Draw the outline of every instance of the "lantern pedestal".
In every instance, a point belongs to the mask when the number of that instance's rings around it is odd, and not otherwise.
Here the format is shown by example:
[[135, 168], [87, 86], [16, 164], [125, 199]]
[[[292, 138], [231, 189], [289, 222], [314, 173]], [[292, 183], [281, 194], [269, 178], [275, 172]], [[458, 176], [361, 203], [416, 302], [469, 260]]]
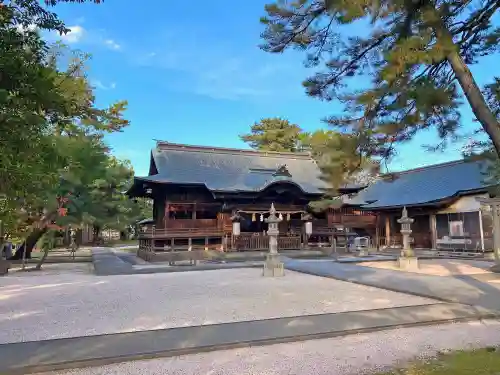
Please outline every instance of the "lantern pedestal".
[[419, 265], [418, 258], [414, 256], [413, 257], [409, 256], [400, 256], [398, 259], [398, 265], [400, 269], [408, 271], [415, 271], [419, 269]]
[[281, 260], [279, 254], [275, 253], [271, 253], [266, 255], [266, 259], [264, 265], [263, 272], [263, 276], [268, 277], [280, 277], [284, 276], [284, 264]]
[[396, 221], [401, 224], [402, 228], [399, 232], [402, 234], [403, 244], [403, 248], [397, 262], [400, 269], [408, 271], [413, 271], [419, 268], [418, 260], [413, 250], [410, 245], [410, 236], [412, 232], [411, 225], [415, 220], [409, 217], [405, 206], [402, 212], [402, 217]]
[[366, 249], [362, 247], [360, 247], [356, 250], [358, 250], [357, 256], [360, 257], [365, 257], [369, 255], [369, 251]]
[[276, 215], [277, 214], [273, 203], [270, 210], [270, 214], [266, 221], [268, 224], [268, 229], [267, 233], [269, 238], [269, 252], [266, 256], [266, 259], [263, 270], [263, 276], [272, 276], [270, 277], [284, 276], [284, 265], [281, 261], [278, 252], [278, 234], [279, 236], [278, 223], [282, 220]]

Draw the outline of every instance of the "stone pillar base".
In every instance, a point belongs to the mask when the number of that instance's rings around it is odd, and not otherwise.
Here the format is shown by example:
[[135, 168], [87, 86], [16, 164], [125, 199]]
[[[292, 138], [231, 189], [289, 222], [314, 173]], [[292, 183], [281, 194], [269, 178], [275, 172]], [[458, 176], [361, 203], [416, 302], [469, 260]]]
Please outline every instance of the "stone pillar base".
[[280, 261], [280, 259], [279, 254], [267, 254], [263, 269], [263, 276], [268, 277], [280, 277], [284, 276], [284, 263]]
[[369, 253], [368, 249], [364, 248], [360, 248], [356, 250], [358, 250], [357, 256], [362, 257], [368, 256], [369, 254]]
[[7, 274], [10, 267], [10, 262], [6, 260], [2, 259], [0, 259], [0, 275], [5, 275]]
[[413, 258], [415, 257], [415, 253], [414, 253], [413, 249], [402, 249], [401, 252], [400, 256], [404, 258]]
[[408, 271], [414, 271], [419, 269], [418, 257], [414, 257], [400, 256], [398, 259], [398, 265], [400, 269]]
[[492, 268], [491, 266], [489, 270], [492, 272], [496, 273], [500, 273], [500, 264], [496, 264], [492, 266]]

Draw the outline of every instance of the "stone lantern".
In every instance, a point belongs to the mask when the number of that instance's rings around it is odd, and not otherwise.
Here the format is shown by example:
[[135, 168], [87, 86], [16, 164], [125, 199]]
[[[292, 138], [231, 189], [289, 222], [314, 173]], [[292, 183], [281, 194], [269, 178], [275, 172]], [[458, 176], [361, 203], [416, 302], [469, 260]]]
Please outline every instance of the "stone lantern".
[[267, 234], [269, 238], [269, 252], [266, 256], [266, 260], [264, 266], [263, 272], [263, 276], [284, 276], [284, 265], [281, 261], [278, 252], [278, 238], [279, 232], [278, 225], [281, 220], [276, 214], [276, 209], [272, 203], [269, 213], [270, 213], [269, 217], [264, 220], [268, 225], [268, 229]]
[[239, 236], [241, 232], [241, 227], [240, 223], [242, 219], [242, 218], [237, 211], [232, 217], [231, 215], [232, 227], [232, 232], [233, 236]]
[[306, 213], [302, 215], [301, 219], [304, 223], [304, 233], [305, 235], [303, 240], [304, 244], [304, 247], [308, 248], [309, 239], [312, 234], [313, 230], [312, 223], [312, 217], [310, 214]]
[[489, 206], [491, 210], [492, 220], [493, 249], [495, 264], [489, 269], [493, 272], [500, 273], [500, 197], [493, 197], [491, 198], [476, 198], [482, 205]]
[[408, 269], [413, 268], [418, 268], [418, 261], [410, 245], [410, 236], [412, 232], [411, 225], [415, 220], [409, 217], [406, 207], [404, 207], [402, 213], [402, 217], [396, 221], [401, 225], [401, 232], [403, 240], [403, 248], [401, 252], [400, 256], [398, 260], [400, 268]]

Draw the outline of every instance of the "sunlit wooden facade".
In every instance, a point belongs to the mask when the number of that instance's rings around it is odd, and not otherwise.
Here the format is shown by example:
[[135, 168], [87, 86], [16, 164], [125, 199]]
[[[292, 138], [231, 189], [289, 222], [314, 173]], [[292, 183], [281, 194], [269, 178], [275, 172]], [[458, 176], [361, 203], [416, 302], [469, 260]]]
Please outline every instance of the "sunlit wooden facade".
[[[326, 185], [319, 178], [319, 168], [308, 153], [285, 153], [192, 146], [158, 142], [151, 155], [149, 176], [135, 178], [134, 184], [127, 194], [132, 197], [148, 197], [154, 200], [154, 216], [152, 222], [143, 224], [139, 237], [141, 248], [157, 251], [212, 249], [228, 251], [265, 250], [269, 245], [266, 220], [272, 202], [282, 220], [279, 226], [278, 249], [283, 250], [302, 249], [311, 241], [327, 240], [343, 225], [354, 225], [357, 221], [363, 225], [374, 224], [374, 218], [361, 211], [350, 214], [343, 220], [333, 211], [311, 213], [308, 206], [311, 201], [321, 199]], [[305, 235], [304, 224], [305, 219], [313, 220], [313, 232], [310, 237]], [[234, 235], [232, 219], [237, 214], [240, 218], [240, 234]]]
[[403, 207], [407, 208], [409, 217], [413, 218], [411, 241], [414, 248], [446, 250], [489, 251], [492, 247], [492, 221], [491, 214], [479, 205], [478, 198], [487, 196], [490, 187], [484, 181], [487, 170], [487, 166], [484, 161], [473, 161], [459, 160], [453, 162], [429, 166], [400, 172], [385, 176], [346, 202], [344, 209], [361, 210], [377, 217], [375, 228], [369, 233], [379, 247], [399, 248], [402, 244], [401, 226], [397, 221], [401, 216]]

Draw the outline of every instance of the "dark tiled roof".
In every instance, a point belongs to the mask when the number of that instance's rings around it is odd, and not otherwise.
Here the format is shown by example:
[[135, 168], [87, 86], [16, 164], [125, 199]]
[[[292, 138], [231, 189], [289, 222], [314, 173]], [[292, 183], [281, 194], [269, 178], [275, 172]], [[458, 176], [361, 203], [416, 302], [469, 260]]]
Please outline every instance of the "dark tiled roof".
[[139, 225], [142, 225], [147, 224], [154, 223], [154, 219], [152, 218], [146, 218], [148, 219], [144, 219], [136, 223]]
[[487, 186], [483, 183], [487, 166], [484, 161], [466, 161], [462, 160], [453, 162], [435, 165], [396, 173], [392, 174], [393, 180], [387, 175], [368, 187], [346, 203], [357, 205], [361, 205], [365, 208], [375, 209], [432, 204], [448, 198], [478, 191], [487, 191]]
[[[302, 189], [305, 193], [314, 194], [321, 194], [327, 185], [319, 179], [320, 173], [318, 166], [308, 153], [286, 153], [270, 152], [184, 145], [162, 142], [158, 142], [157, 146], [152, 152], [152, 159], [159, 174], [137, 178], [141, 180], [162, 183], [187, 184], [204, 184], [210, 191], [236, 192], [241, 191], [255, 192], [261, 191], [273, 183], [279, 181], [290, 181]], [[276, 173], [279, 168], [284, 164], [291, 177], [283, 173]]]

